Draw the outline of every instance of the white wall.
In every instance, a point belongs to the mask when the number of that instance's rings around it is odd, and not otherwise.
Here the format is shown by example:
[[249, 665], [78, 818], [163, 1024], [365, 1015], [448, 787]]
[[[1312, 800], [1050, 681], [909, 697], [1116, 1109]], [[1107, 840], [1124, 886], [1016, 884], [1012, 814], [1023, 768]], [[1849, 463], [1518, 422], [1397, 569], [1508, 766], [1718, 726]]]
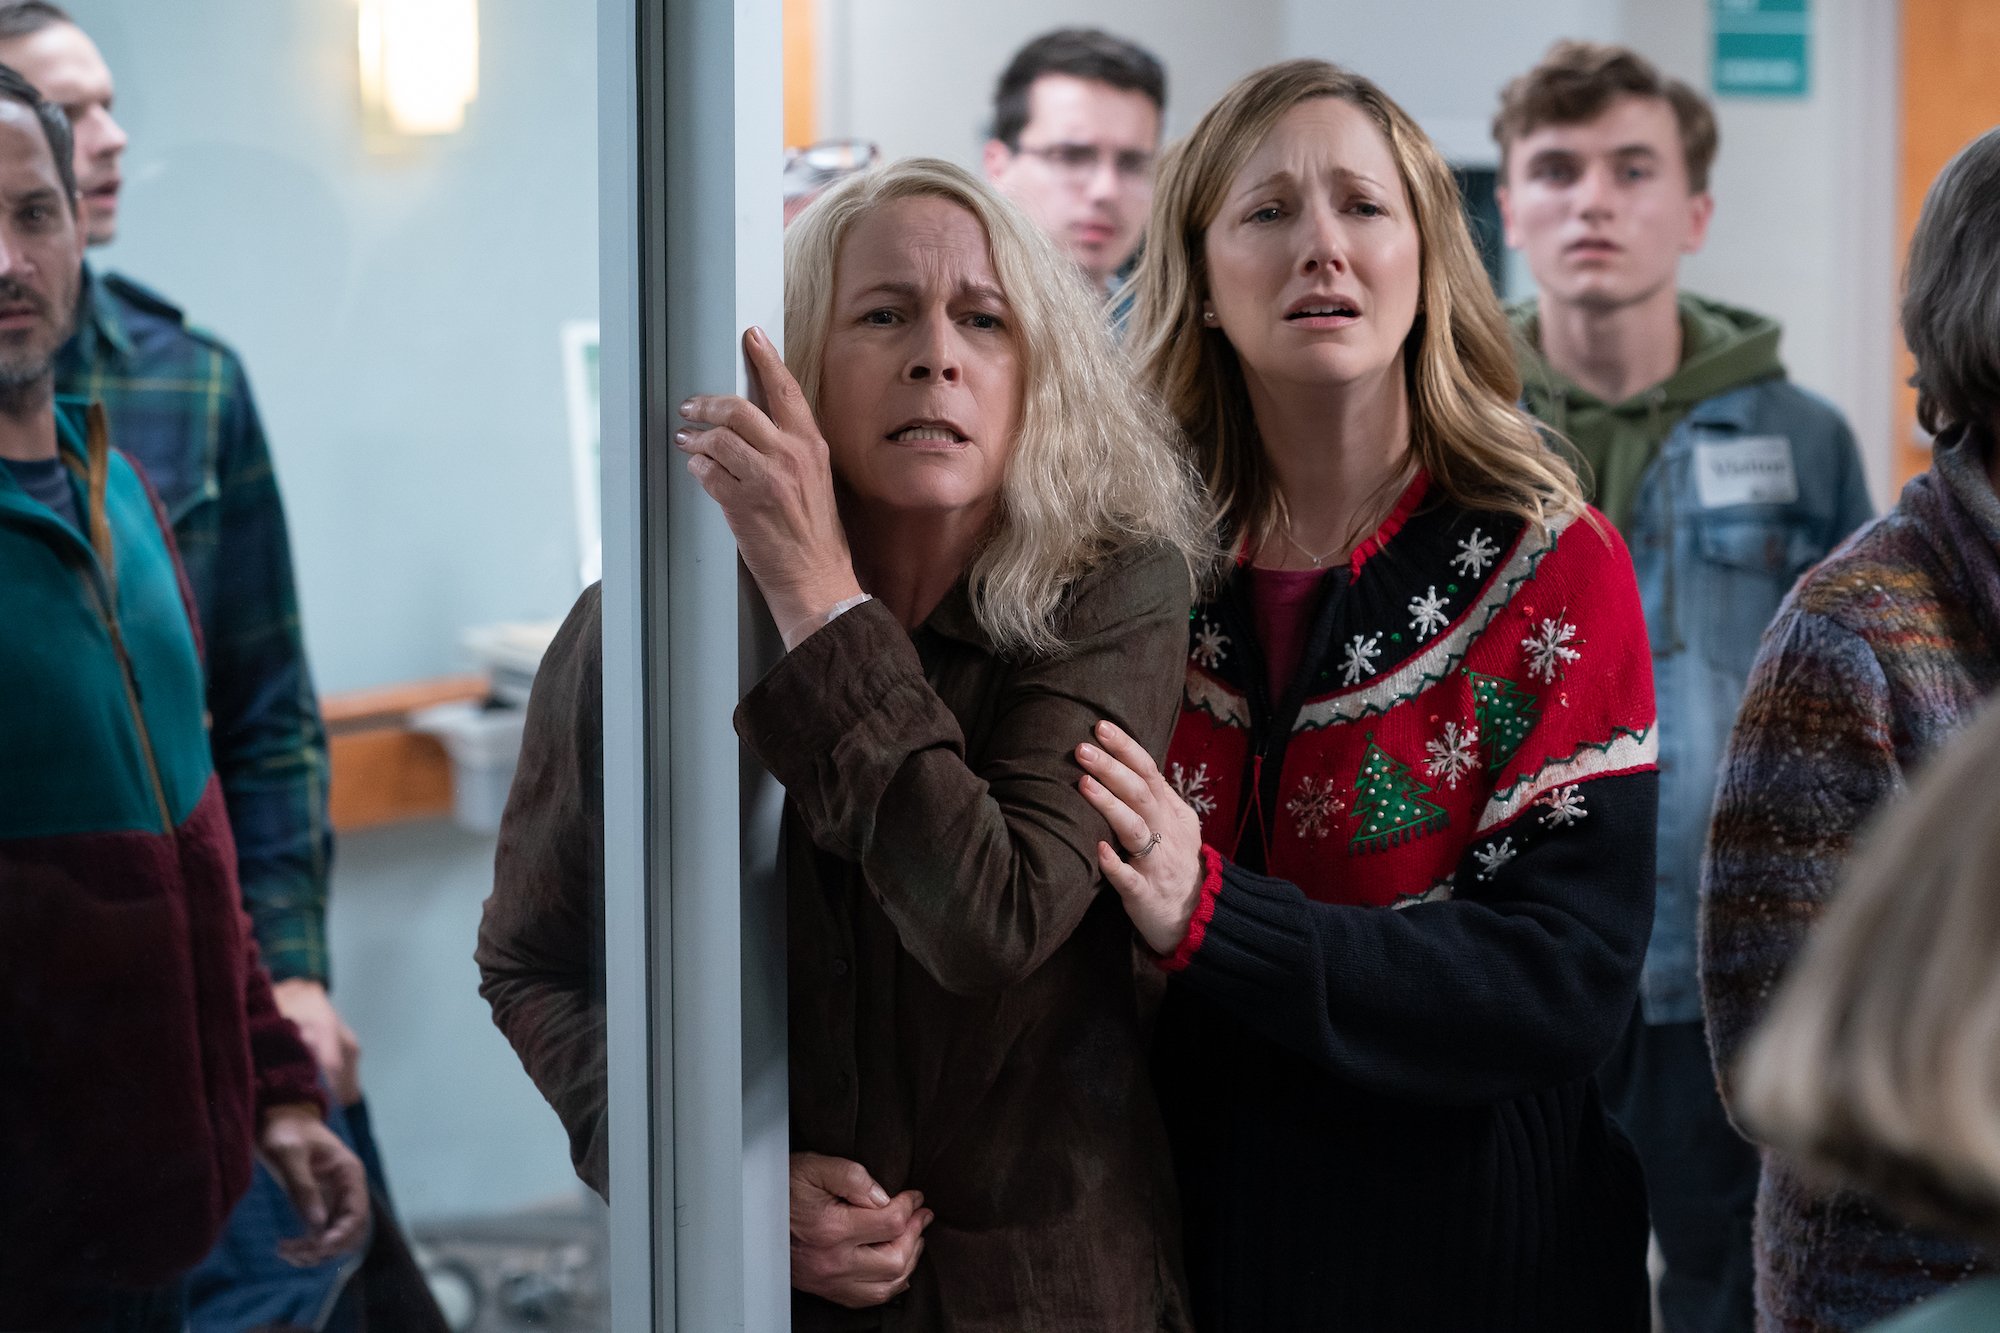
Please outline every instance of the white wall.
[[[1896, 251], [1898, 64], [1896, 6], [1876, 0], [1815, 0], [1810, 96], [1797, 100], [1721, 98], [1716, 103], [1722, 145], [1710, 185], [1718, 206], [1707, 246], [1683, 266], [1684, 284], [1694, 290], [1778, 316], [1785, 324], [1782, 354], [1792, 379], [1839, 405], [1860, 437], [1878, 506], [1889, 503], [1897, 288], [1902, 258]], [[1708, 0], [1625, 0], [1625, 39], [1698, 89], [1709, 86]]]
[[1283, 0], [1234, 0], [1226, 5], [1187, 0], [1024, 0], [1008, 5], [939, 4], [936, 0], [821, 0], [820, 135], [825, 138], [853, 136], [875, 140], [890, 158], [916, 154], [940, 156], [975, 170], [990, 121], [994, 83], [1017, 49], [1035, 35], [1062, 26], [1095, 26], [1138, 42], [1159, 57], [1168, 71], [1167, 135], [1178, 136], [1240, 75], [1282, 56]]
[[1606, 0], [1522, 0], [1499, 5], [1482, 0], [1286, 0], [1282, 51], [1287, 56], [1312, 56], [1335, 61], [1371, 78], [1418, 120], [1450, 159], [1467, 164], [1498, 161], [1488, 128], [1500, 86], [1532, 65], [1553, 41], [1562, 37], [1617, 40], [1618, 9]]

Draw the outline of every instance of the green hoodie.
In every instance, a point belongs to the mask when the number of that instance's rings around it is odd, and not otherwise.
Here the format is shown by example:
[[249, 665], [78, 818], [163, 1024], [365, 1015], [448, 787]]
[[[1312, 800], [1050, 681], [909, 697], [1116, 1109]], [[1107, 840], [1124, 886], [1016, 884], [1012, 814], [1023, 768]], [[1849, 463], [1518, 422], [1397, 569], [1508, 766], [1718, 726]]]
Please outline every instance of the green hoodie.
[[1608, 405], [1555, 370], [1541, 353], [1538, 308], [1532, 299], [1510, 309], [1528, 410], [1568, 441], [1591, 500], [1628, 538], [1641, 478], [1673, 428], [1697, 403], [1742, 386], [1785, 374], [1777, 353], [1782, 327], [1771, 318], [1682, 292], [1678, 298], [1683, 344], [1680, 366], [1667, 380], [1621, 402]]

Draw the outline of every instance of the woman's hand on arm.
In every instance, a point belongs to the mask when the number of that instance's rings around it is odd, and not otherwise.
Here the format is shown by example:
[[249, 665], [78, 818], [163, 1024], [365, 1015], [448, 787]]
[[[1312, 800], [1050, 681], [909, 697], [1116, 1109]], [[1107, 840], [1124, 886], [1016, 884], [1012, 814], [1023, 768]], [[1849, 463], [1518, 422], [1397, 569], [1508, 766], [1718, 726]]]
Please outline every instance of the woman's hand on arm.
[[790, 1215], [791, 1283], [794, 1288], [855, 1310], [881, 1304], [906, 1289], [923, 1250], [923, 1232], [934, 1217], [915, 1190], [890, 1197], [858, 1162], [812, 1153], [792, 1153], [790, 1161]]
[[1169, 785], [1144, 747], [1108, 720], [1096, 725], [1097, 744], [1078, 745], [1076, 756], [1086, 775], [1078, 781], [1081, 794], [1105, 818], [1129, 859], [1123, 859], [1108, 842], [1097, 843], [1097, 860], [1106, 879], [1120, 895], [1129, 917], [1148, 947], [1160, 955], [1172, 955], [1185, 937], [1199, 901], [1203, 871], [1200, 819]]
[[762, 331], [752, 327], [744, 338], [753, 383], [768, 403], [768, 412], [735, 395], [696, 395], [681, 405], [682, 417], [710, 428], [676, 430], [674, 442], [688, 458], [689, 471], [721, 506], [746, 564], [763, 594], [789, 649], [824, 622], [829, 611], [860, 594], [835, 498], [828, 449], [801, 390]]

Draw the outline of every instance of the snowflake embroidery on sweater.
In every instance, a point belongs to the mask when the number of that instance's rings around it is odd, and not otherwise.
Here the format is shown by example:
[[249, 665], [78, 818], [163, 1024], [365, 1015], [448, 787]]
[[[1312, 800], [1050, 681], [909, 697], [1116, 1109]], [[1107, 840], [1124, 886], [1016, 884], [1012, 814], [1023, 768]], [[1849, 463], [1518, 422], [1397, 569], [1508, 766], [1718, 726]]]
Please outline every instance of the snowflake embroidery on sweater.
[[1553, 683], [1567, 665], [1578, 660], [1581, 654], [1574, 648], [1566, 646], [1576, 639], [1577, 627], [1558, 618], [1543, 618], [1540, 627], [1522, 640], [1521, 645], [1528, 662], [1528, 675], [1545, 683]]
[[1579, 792], [1576, 783], [1549, 790], [1535, 802], [1546, 808], [1548, 812], [1540, 817], [1540, 822], [1546, 827], [1565, 827], [1581, 821], [1587, 814], [1583, 795]]
[[1365, 636], [1357, 634], [1346, 647], [1343, 662], [1343, 683], [1349, 685], [1356, 684], [1362, 677], [1377, 674], [1372, 660], [1380, 654], [1379, 642], [1380, 635]]
[[1212, 779], [1205, 762], [1198, 765], [1190, 772], [1185, 771], [1180, 763], [1171, 763], [1169, 781], [1174, 791], [1199, 817], [1206, 818], [1216, 810], [1216, 801], [1211, 791]]
[[1491, 540], [1485, 537], [1480, 529], [1475, 528], [1469, 538], [1458, 541], [1459, 552], [1450, 562], [1469, 577], [1479, 577], [1498, 555], [1499, 549]]
[[1479, 765], [1479, 757], [1476, 750], [1479, 738], [1476, 725], [1461, 727], [1457, 722], [1444, 723], [1442, 736], [1425, 742], [1429, 757], [1425, 765], [1427, 775], [1433, 778], [1442, 778], [1447, 788], [1455, 790], [1458, 780]]
[[1307, 776], [1302, 779], [1297, 791], [1284, 807], [1295, 822], [1299, 836], [1323, 839], [1329, 835], [1332, 820], [1346, 809], [1346, 803], [1335, 794], [1336, 788], [1333, 780]]
[[1449, 622], [1445, 609], [1445, 599], [1439, 596], [1433, 584], [1428, 589], [1426, 595], [1412, 598], [1406, 607], [1411, 616], [1410, 627], [1421, 641], [1434, 635]]
[[1486, 847], [1475, 849], [1474, 856], [1480, 867], [1477, 877], [1481, 880], [1488, 880], [1501, 868], [1517, 855], [1510, 836]]
[[1231, 641], [1216, 624], [1204, 617], [1190, 653], [1190, 659], [1202, 668], [1214, 669], [1225, 659]]

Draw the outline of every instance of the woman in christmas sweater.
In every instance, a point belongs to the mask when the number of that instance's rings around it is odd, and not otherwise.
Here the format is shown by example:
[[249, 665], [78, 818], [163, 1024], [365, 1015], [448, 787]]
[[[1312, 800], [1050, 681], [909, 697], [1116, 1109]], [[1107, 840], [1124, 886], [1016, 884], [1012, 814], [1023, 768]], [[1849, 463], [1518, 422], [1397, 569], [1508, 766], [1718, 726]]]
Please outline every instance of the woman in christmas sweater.
[[1155, 1073], [1173, 1137], [1198, 1325], [1206, 1330], [1645, 1330], [1647, 1220], [1636, 1159], [1601, 1110], [1592, 1075], [1630, 1014], [1651, 916], [1656, 751], [1649, 649], [1628, 555], [1515, 404], [1519, 388], [1504, 320], [1464, 226], [1452, 174], [1418, 127], [1371, 83], [1323, 62], [1297, 60], [1252, 74], [1223, 97], [1163, 168], [1138, 283], [1133, 345], [1143, 373], [1181, 419], [1239, 555], [1233, 575], [1194, 612], [1185, 698], [1164, 773], [1108, 723], [1078, 752], [1085, 790], [1123, 846], [1099, 845], [1100, 864], [1171, 979], [1159, 1021]]

